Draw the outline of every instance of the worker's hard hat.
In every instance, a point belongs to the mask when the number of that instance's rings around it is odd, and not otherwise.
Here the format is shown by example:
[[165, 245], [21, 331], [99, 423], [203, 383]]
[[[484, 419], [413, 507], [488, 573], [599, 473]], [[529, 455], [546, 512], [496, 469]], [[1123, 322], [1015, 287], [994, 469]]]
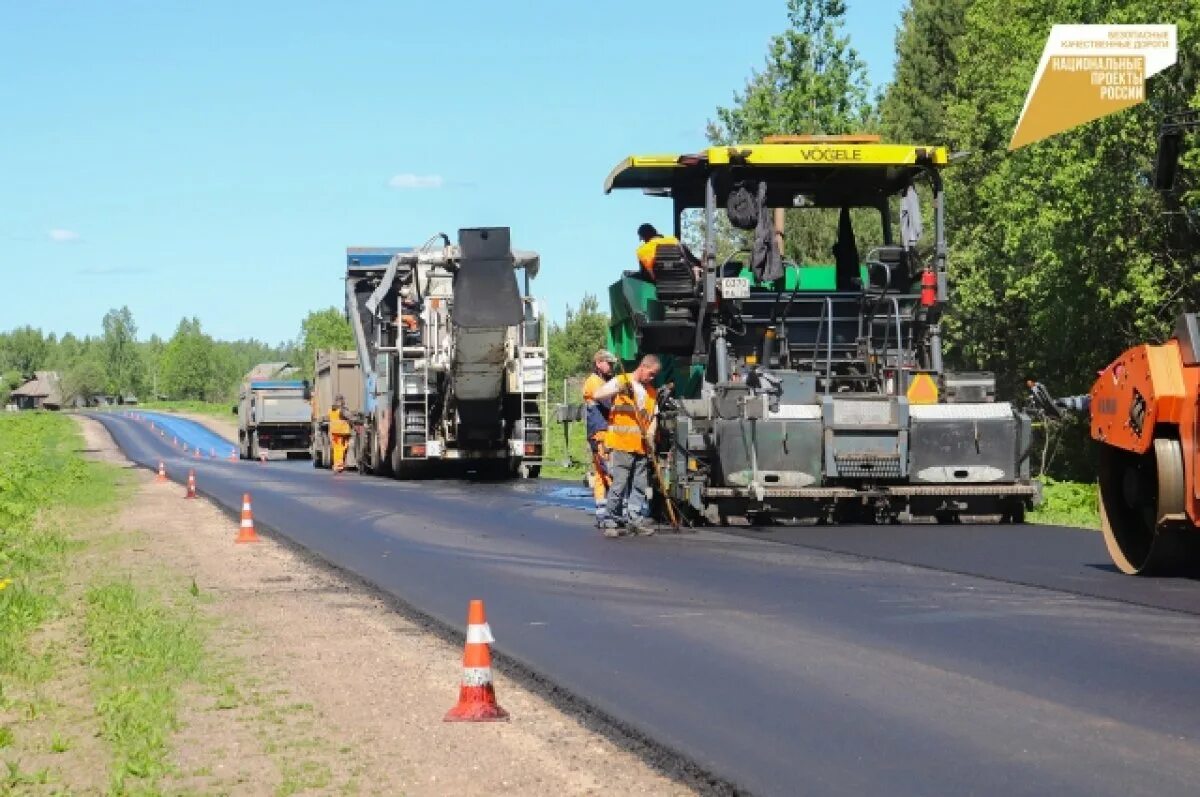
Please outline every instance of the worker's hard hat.
[[605, 349], [601, 349], [596, 352], [593, 358], [593, 362], [597, 362], [603, 360], [611, 363], [616, 361], [616, 357], [609, 351]]

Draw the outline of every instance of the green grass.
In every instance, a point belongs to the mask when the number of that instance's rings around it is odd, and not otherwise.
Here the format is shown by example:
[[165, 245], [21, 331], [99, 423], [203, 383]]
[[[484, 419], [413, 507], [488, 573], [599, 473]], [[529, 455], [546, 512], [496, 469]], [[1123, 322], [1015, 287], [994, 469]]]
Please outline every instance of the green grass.
[[1074, 526], [1095, 529], [1100, 527], [1098, 504], [1098, 489], [1096, 483], [1087, 483], [1058, 481], [1043, 476], [1043, 504], [1027, 515], [1027, 519], [1033, 523]]
[[570, 424], [568, 448], [568, 439], [564, 432], [563, 424], [551, 422], [547, 430], [547, 444], [542, 475], [554, 478], [581, 479], [590, 465], [591, 455], [586, 439], [586, 427], [582, 422]]
[[[68, 627], [80, 628], [87, 648], [95, 711], [112, 754], [111, 785], [113, 793], [126, 793], [129, 781], [140, 778], [139, 790], [154, 790], [157, 779], [166, 773], [168, 742], [174, 725], [176, 692], [182, 680], [197, 676], [203, 643], [190, 615], [170, 607], [124, 580], [95, 584], [82, 595], [67, 585], [65, 575], [73, 569], [73, 555], [85, 547], [73, 528], [113, 508], [128, 479], [119, 468], [81, 458], [82, 439], [70, 416], [47, 413], [0, 415], [0, 593], [0, 711], [32, 721], [53, 707], [28, 696], [31, 688], [50, 679], [66, 663], [51, 650], [36, 656], [30, 648], [31, 634], [53, 618], [64, 618]], [[0, 791], [47, 782], [48, 771], [24, 772], [16, 761], [6, 761], [0, 776]], [[21, 720], [0, 730], [0, 749], [17, 746]], [[71, 739], [57, 729], [50, 738], [49, 752], [64, 753], [71, 749]], [[95, 551], [113, 553], [118, 551], [102, 537], [90, 543]]]
[[203, 636], [192, 613], [173, 608], [127, 581], [115, 581], [91, 587], [86, 594], [85, 634], [94, 671], [94, 689], [102, 736], [112, 745], [114, 760], [110, 775], [114, 791], [125, 792], [134, 778], [152, 785], [169, 771], [168, 758], [170, 736], [175, 728], [178, 690], [184, 683], [199, 678], [203, 659]]
[[177, 401], [151, 401], [129, 408], [119, 407], [115, 409], [140, 409], [169, 412], [186, 412], [210, 416], [228, 420], [232, 420], [236, 416], [230, 411], [235, 402], [211, 402], [191, 400], [181, 400]]
[[44, 678], [47, 670], [43, 658], [30, 656], [26, 646], [30, 634], [59, 611], [65, 558], [73, 546], [62, 522], [62, 514], [76, 508], [88, 509], [111, 504], [116, 496], [116, 468], [84, 461], [77, 453], [81, 442], [73, 422], [68, 417], [47, 413], [23, 413], [0, 416], [0, 586], [0, 692], [0, 709], [7, 705], [6, 685]]

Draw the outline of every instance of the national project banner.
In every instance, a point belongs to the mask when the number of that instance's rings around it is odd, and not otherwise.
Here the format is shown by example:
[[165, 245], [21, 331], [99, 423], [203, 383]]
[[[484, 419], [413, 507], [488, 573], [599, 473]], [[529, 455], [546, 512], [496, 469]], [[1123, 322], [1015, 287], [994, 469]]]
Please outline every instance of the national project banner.
[[1143, 25], [1054, 25], [1050, 33], [1009, 146], [1013, 150], [1140, 103], [1146, 98], [1146, 79], [1176, 64], [1177, 32], [1174, 24], [1147, 24]]

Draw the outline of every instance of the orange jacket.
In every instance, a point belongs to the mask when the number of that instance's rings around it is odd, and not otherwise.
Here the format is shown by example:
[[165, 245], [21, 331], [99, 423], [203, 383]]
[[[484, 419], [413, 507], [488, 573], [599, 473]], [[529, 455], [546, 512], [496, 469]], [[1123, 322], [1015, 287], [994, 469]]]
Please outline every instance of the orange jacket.
[[592, 373], [586, 379], [583, 386], [583, 397], [585, 404], [585, 418], [588, 438], [602, 445], [606, 445], [606, 439], [611, 399], [595, 400], [595, 392], [607, 382], [606, 378], [596, 373]]
[[348, 436], [352, 433], [349, 422], [342, 418], [340, 410], [335, 407], [330, 409], [329, 414], [329, 431], [332, 436]]
[[637, 250], [637, 257], [640, 264], [647, 274], [652, 278], [654, 277], [655, 260], [657, 249], [660, 244], [669, 245], [679, 245], [679, 240], [673, 236], [667, 236], [659, 235], [646, 242], [642, 243]]
[[609, 426], [605, 441], [609, 448], [635, 454], [647, 454], [643, 436], [643, 432], [651, 427], [655, 412], [657, 392], [653, 386], [643, 386], [644, 394], [639, 397], [637, 388], [633, 388], [633, 396], [626, 387], [632, 384], [630, 375], [622, 374], [616, 378], [621, 388], [614, 397], [609, 419]]

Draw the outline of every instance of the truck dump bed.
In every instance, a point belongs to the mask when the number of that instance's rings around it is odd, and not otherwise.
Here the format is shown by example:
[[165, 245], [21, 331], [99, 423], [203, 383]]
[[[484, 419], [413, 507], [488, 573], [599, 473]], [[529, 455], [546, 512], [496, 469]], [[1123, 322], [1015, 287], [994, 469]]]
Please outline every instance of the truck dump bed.
[[[364, 410], [364, 388], [361, 368], [355, 351], [319, 350], [316, 354], [312, 395], [312, 438], [311, 447], [314, 467], [330, 467], [332, 460], [332, 442], [329, 436], [328, 421], [330, 410], [336, 397], [340, 395], [344, 398], [346, 406], [346, 420], [362, 422]], [[357, 467], [356, 452], [351, 448], [346, 466]]]
[[258, 379], [244, 382], [239, 394], [238, 413], [239, 448], [241, 456], [248, 459], [306, 457], [310, 454], [312, 410], [307, 382], [302, 381]]

